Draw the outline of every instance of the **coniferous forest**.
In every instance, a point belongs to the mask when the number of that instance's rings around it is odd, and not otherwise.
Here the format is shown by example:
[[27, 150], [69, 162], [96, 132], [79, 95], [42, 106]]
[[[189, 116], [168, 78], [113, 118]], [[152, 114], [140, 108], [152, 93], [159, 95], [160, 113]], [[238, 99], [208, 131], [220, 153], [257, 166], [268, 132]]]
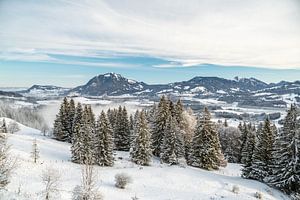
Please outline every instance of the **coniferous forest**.
[[268, 117], [260, 125], [249, 122], [240, 123], [237, 127], [228, 126], [227, 120], [214, 122], [207, 107], [200, 113], [195, 115], [191, 109], [184, 106], [180, 99], [176, 101], [172, 101], [163, 95], [158, 104], [154, 104], [150, 109], [138, 110], [130, 115], [125, 107], [112, 108], [97, 114], [93, 113], [91, 106], [74, 103], [73, 99], [64, 98], [54, 124], [53, 134], [56, 139], [65, 142], [71, 143], [72, 162], [83, 164], [93, 164], [101, 166], [113, 166], [115, 160], [114, 151], [128, 151], [132, 162], [145, 166], [151, 165], [151, 159], [155, 158], [169, 165], [191, 166], [208, 170], [216, 170], [227, 165], [227, 162], [243, 164], [242, 177], [246, 179], [252, 179], [265, 183], [286, 193], [298, 197], [300, 190], [300, 127], [299, 114], [295, 105], [291, 105], [285, 118], [283, 127], [278, 129]]

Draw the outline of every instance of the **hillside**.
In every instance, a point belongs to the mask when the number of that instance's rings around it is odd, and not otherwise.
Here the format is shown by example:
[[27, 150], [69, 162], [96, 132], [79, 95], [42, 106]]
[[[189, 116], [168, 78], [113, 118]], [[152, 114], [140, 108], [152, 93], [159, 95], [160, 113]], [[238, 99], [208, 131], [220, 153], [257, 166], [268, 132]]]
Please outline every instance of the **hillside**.
[[[240, 178], [240, 170], [241, 166], [236, 164], [230, 164], [226, 167], [214, 172], [207, 171], [191, 167], [169, 166], [165, 164], [160, 164], [158, 160], [154, 159], [150, 167], [140, 167], [130, 162], [128, 153], [122, 152], [116, 152], [115, 158], [117, 158], [114, 167], [96, 167], [98, 175], [97, 183], [106, 200], [130, 200], [133, 196], [143, 200], [151, 200], [155, 199], [160, 200], [170, 199], [175, 200], [185, 199], [189, 200], [216, 199], [233, 199], [246, 200], [255, 199], [254, 192], [261, 192], [265, 200], [285, 200], [289, 198], [280, 192], [256, 181], [248, 180]], [[56, 141], [43, 136], [39, 131], [20, 124], [21, 130], [15, 134], [9, 134], [9, 144], [11, 144], [11, 154], [18, 157], [18, 166], [13, 175], [12, 180], [8, 187], [9, 192], [3, 195], [0, 199], [9, 199], [30, 200], [37, 199], [43, 187], [41, 180], [41, 175], [42, 171], [51, 167], [59, 170], [61, 177], [61, 199], [70, 199], [73, 188], [80, 183], [81, 166], [70, 162], [69, 144]], [[120, 172], [125, 172], [133, 178], [133, 183], [125, 190], [118, 189], [114, 187], [114, 175]], [[37, 164], [33, 163], [30, 155], [32, 143], [36, 137], [38, 145], [41, 158]], [[240, 190], [239, 194], [236, 194], [231, 191], [234, 185], [238, 186]], [[22, 196], [8, 194], [19, 191]], [[6, 119], [9, 124], [10, 120]]]

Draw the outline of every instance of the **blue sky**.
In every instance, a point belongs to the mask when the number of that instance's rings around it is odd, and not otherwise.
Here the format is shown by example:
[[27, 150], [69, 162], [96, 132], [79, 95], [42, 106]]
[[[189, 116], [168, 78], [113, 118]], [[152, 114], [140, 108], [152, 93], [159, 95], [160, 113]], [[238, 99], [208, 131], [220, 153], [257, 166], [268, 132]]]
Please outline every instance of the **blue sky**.
[[241, 77], [254, 77], [269, 82], [300, 79], [300, 0], [243, 0], [239, 1], [233, 0], [106, 0], [45, 0], [41, 1], [31, 0], [0, 0], [0, 87], [15, 86], [23, 86], [28, 87], [34, 84], [50, 84], [71, 87], [83, 84], [95, 75], [110, 72], [116, 72], [133, 79], [142, 80], [148, 83], [163, 83], [186, 80], [196, 76], [217, 76], [226, 78]]
[[[4, 61], [0, 61], [0, 87], [29, 87], [34, 84], [49, 84], [67, 87], [72, 87], [82, 85], [95, 75], [111, 72], [121, 73], [125, 77], [149, 83], [167, 83], [177, 81], [187, 80], [195, 76], [217, 76], [232, 79], [236, 76], [243, 77], [254, 77], [267, 82], [277, 82], [281, 80], [287, 80], [291, 81], [300, 79], [300, 70], [286, 69], [274, 69], [257, 67], [233, 66], [224, 66], [209, 64], [204, 64], [195, 66], [183, 67], [171, 61], [158, 58], [129, 56], [118, 56], [114, 58], [102, 58], [50, 55], [54, 58], [59, 59], [59, 63], [54, 62]], [[72, 62], [83, 62], [85, 64], [60, 64]], [[114, 62], [114, 66], [103, 67], [102, 63], [110, 65]], [[87, 66], [90, 62], [94, 66]], [[94, 65], [97, 62], [100, 66]], [[170, 66], [164, 66], [170, 64]]]

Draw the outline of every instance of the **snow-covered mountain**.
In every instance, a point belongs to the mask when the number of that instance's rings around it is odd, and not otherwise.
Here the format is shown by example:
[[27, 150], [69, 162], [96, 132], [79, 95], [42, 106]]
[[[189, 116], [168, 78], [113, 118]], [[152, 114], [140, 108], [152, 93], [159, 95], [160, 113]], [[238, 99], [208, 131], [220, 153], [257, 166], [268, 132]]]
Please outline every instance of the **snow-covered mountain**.
[[33, 85], [33, 86], [26, 90], [19, 92], [22, 94], [27, 97], [52, 97], [66, 95], [70, 89], [69, 88], [65, 88], [51, 85]]

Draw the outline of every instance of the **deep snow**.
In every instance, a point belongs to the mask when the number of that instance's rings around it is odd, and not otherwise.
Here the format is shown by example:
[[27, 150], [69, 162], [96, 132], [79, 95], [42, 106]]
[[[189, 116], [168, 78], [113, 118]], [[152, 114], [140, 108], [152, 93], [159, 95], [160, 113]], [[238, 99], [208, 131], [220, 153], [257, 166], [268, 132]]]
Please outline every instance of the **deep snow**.
[[[116, 161], [114, 167], [95, 167], [98, 175], [97, 185], [104, 196], [105, 200], [131, 200], [134, 196], [141, 200], [201, 200], [234, 199], [241, 200], [256, 199], [254, 196], [255, 192], [261, 192], [265, 200], [284, 200], [289, 198], [280, 192], [271, 188], [264, 184], [252, 180], [248, 180], [240, 178], [240, 172], [241, 166], [236, 164], [228, 164], [228, 166], [217, 171], [207, 171], [191, 167], [169, 166], [165, 164], [161, 164], [157, 159], [153, 159], [150, 167], [141, 167], [134, 164], [129, 160], [129, 154], [125, 152], [116, 152]], [[60, 199], [71, 199], [72, 189], [80, 183], [81, 166], [70, 162], [70, 145], [45, 137], [37, 130], [21, 125], [21, 131], [14, 134], [9, 134], [8, 142], [11, 146], [11, 154], [18, 157], [18, 166], [14, 172], [11, 182], [8, 187], [8, 191], [4, 194], [0, 192], [0, 199], [31, 199], [29, 200], [41, 199], [40, 194], [43, 189], [41, 178], [42, 171], [51, 167], [60, 171], [61, 183], [60, 192], [61, 196]], [[124, 172], [128, 174], [132, 177], [133, 181], [125, 190], [117, 189], [114, 185], [114, 175], [120, 172]], [[32, 142], [36, 137], [40, 153], [40, 159], [36, 165], [30, 157]], [[239, 187], [240, 191], [237, 195], [231, 191], [234, 184]], [[19, 191], [20, 195], [11, 195]], [[11, 119], [6, 119], [8, 123]]]

